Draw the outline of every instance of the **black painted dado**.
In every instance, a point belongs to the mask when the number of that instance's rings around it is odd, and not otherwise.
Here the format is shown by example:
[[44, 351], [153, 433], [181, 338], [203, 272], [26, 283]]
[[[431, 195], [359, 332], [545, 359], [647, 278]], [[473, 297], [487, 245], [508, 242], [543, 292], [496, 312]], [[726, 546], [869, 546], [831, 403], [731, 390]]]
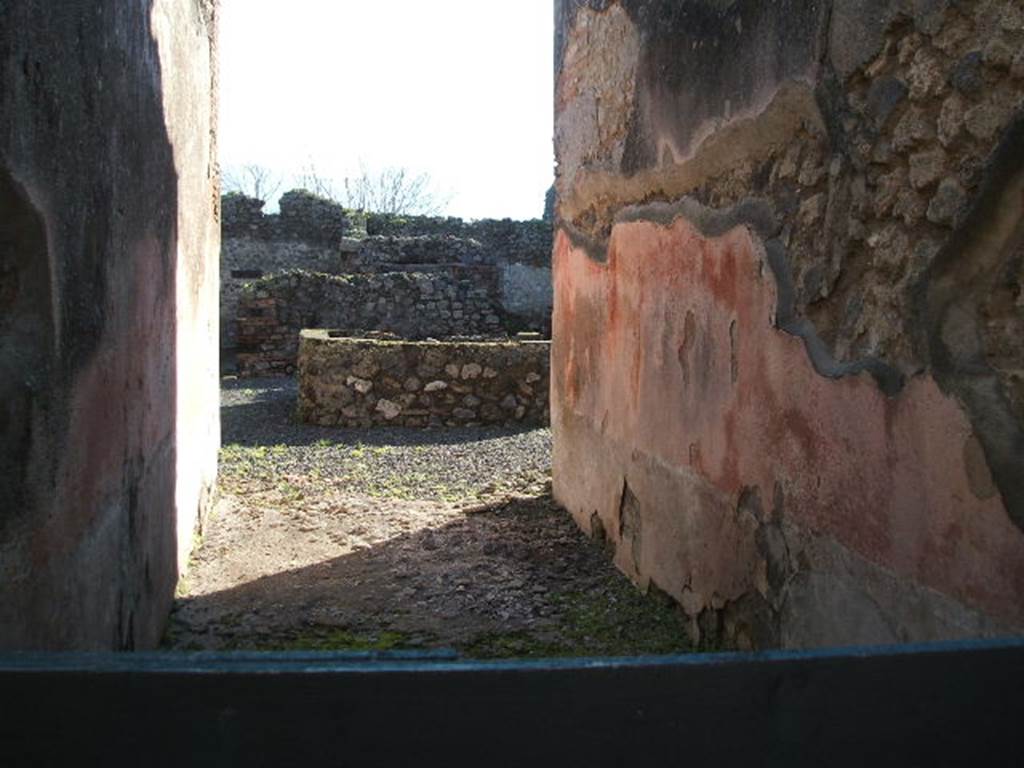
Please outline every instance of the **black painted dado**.
[[250, 766], [474, 765], [651, 766], [986, 766], [1019, 764], [1019, 694], [1024, 688], [1024, 640], [1004, 642], [750, 655], [702, 655], [637, 659], [478, 663], [453, 661], [442, 656], [294, 654], [39, 656], [0, 658], [0, 688], [8, 705], [0, 723], [5, 765], [120, 764]]

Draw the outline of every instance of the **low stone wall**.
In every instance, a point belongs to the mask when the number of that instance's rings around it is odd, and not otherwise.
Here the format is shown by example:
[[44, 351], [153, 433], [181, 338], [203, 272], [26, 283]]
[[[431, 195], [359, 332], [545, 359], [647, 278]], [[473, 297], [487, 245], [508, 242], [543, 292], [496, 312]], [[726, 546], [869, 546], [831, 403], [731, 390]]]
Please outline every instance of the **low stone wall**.
[[299, 386], [298, 417], [305, 422], [327, 426], [366, 427], [385, 425], [413, 427], [495, 425], [548, 425], [549, 421], [549, 341], [438, 342], [434, 341], [413, 342], [344, 337], [335, 338], [327, 330], [305, 330], [301, 332], [298, 362]]

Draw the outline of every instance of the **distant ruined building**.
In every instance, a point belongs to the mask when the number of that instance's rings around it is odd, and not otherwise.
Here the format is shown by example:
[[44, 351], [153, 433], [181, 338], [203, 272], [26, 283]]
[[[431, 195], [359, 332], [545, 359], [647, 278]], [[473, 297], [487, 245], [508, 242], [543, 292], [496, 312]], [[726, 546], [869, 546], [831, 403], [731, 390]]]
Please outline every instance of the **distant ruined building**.
[[552, 228], [544, 221], [485, 220], [465, 222], [457, 218], [389, 215], [352, 211], [299, 189], [282, 195], [279, 214], [262, 214], [263, 202], [232, 193], [223, 199], [223, 239], [221, 259], [221, 346], [224, 357], [235, 360], [240, 375], [289, 374], [295, 370], [299, 333], [303, 328], [331, 328], [351, 335], [377, 330], [406, 338], [499, 337], [526, 330], [550, 335]]

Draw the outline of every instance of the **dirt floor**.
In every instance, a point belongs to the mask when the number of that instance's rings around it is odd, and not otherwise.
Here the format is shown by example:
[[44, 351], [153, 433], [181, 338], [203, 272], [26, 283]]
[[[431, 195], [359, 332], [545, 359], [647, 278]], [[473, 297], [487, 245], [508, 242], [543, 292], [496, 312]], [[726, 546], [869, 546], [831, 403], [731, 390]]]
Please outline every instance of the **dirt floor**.
[[550, 497], [550, 433], [546, 430], [349, 431], [300, 425], [293, 422], [294, 382], [280, 380], [227, 382], [222, 396], [225, 442], [222, 450], [220, 499], [180, 590], [164, 645], [173, 649], [270, 649], [375, 650], [447, 648], [466, 656], [483, 658], [578, 655], [625, 655], [689, 651], [680, 611], [664, 596], [642, 595], [612, 567], [603, 545], [589, 541]]

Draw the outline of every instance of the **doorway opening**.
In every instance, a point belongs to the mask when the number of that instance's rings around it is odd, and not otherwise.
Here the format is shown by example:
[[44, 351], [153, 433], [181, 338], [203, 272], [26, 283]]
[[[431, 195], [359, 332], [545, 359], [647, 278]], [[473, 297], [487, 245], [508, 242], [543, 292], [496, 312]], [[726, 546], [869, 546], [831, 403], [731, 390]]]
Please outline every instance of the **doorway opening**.
[[[658, 593], [643, 594], [616, 569], [602, 537], [590, 540], [552, 497], [549, 384], [552, 295], [551, 12], [544, 4], [482, 9], [471, 3], [411, 11], [398, 30], [376, 9], [340, 14], [362, 30], [357, 56], [399, 58], [347, 79], [345, 103], [313, 97], [306, 86], [325, 67], [354, 72], [321, 39], [340, 13], [311, 1], [305, 10], [246, 1], [244, 12], [225, 1], [221, 19], [221, 148], [224, 177], [221, 266], [222, 434], [219, 500], [181, 584], [163, 647], [176, 650], [433, 650], [444, 648], [475, 658], [636, 655], [691, 650], [686, 623], [673, 601]], [[284, 42], [295, 17], [303, 20], [295, 35], [312, 54], [296, 59], [282, 51], [271, 67], [249, 44], [264, 27]], [[497, 24], [509, 31], [507, 43], [467, 32]], [[414, 19], [420, 13], [443, 40], [425, 40]], [[301, 107], [305, 118], [282, 117]]]

